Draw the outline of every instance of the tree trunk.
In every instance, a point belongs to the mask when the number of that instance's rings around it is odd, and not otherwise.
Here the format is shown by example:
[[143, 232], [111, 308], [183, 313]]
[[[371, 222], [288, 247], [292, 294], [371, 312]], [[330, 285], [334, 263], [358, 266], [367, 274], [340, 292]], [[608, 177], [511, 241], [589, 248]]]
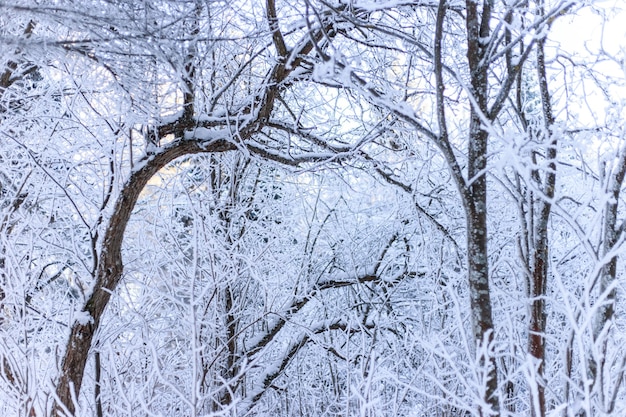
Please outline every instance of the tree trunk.
[[75, 411], [75, 404], [78, 399], [87, 360], [92, 342], [107, 304], [121, 277], [123, 270], [121, 251], [122, 241], [126, 227], [138, 198], [148, 181], [164, 166], [180, 156], [204, 152], [222, 152], [235, 149], [233, 144], [225, 140], [217, 140], [208, 144], [198, 141], [180, 141], [166, 147], [159, 153], [146, 160], [144, 166], [133, 173], [125, 185], [117, 201], [103, 240], [94, 290], [82, 310], [88, 314], [89, 320], [76, 321], [72, 326], [66, 352], [61, 367], [61, 373], [56, 390], [57, 398], [53, 406], [52, 416], [61, 416], [64, 412], [73, 415]]
[[486, 175], [488, 144], [488, 134], [482, 122], [489, 113], [487, 101], [488, 85], [487, 64], [484, 60], [486, 53], [483, 39], [489, 39], [491, 12], [491, 1], [483, 1], [481, 13], [475, 0], [466, 0], [466, 22], [468, 49], [467, 54], [471, 79], [472, 108], [469, 129], [468, 156], [468, 186], [469, 201], [466, 201], [468, 266], [468, 275], [471, 305], [473, 334], [480, 357], [479, 363], [486, 375], [483, 401], [489, 408], [479, 410], [481, 416], [499, 415], [498, 380], [496, 360], [491, 350], [494, 334], [489, 278], [489, 267], [487, 241], [487, 180]]
[[[472, 318], [473, 335], [480, 354], [480, 365], [486, 372], [485, 403], [489, 405], [490, 410], [480, 410], [481, 416], [498, 415], [499, 411], [497, 367], [496, 360], [491, 350], [494, 337], [494, 331], [490, 293], [487, 235], [487, 212], [486, 208], [487, 186], [486, 175], [480, 173], [470, 186], [471, 202], [466, 208], [467, 226], [468, 273]], [[485, 160], [487, 134], [483, 131], [479, 131], [471, 142], [481, 148], [485, 148], [484, 156], [477, 161], [474, 167], [481, 167], [480, 159]], [[473, 178], [472, 169], [469, 178]]]
[[547, 82], [544, 47], [544, 39], [537, 42], [537, 75], [542, 105], [543, 121], [543, 129], [537, 134], [547, 142], [545, 153], [548, 162], [542, 185], [538, 171], [533, 172], [533, 178], [544, 194], [538, 201], [535, 235], [533, 244], [534, 250], [532, 256], [532, 273], [530, 287], [531, 304], [528, 337], [529, 353], [538, 363], [536, 387], [536, 395], [533, 399], [533, 390], [531, 390], [531, 417], [544, 417], [546, 413], [546, 405], [544, 379], [546, 355], [545, 336], [547, 321], [546, 303], [545, 299], [547, 292], [549, 251], [548, 228], [552, 205], [552, 200], [555, 194], [556, 176], [557, 138], [551, 133], [554, 122], [550, 95]]

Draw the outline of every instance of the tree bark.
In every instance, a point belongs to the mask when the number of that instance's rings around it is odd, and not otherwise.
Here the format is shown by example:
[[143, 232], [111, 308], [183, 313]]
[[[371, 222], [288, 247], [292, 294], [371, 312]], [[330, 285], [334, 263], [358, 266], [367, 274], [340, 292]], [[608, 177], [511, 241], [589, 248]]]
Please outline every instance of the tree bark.
[[531, 417], [544, 417], [546, 413], [545, 385], [544, 379], [546, 356], [546, 346], [545, 335], [547, 324], [547, 316], [545, 299], [547, 294], [549, 250], [548, 229], [553, 199], [555, 194], [556, 176], [557, 138], [553, 134], [552, 129], [554, 122], [551, 99], [548, 87], [544, 48], [545, 39], [540, 39], [537, 43], [537, 57], [536, 61], [537, 75], [542, 106], [543, 128], [537, 135], [546, 141], [547, 145], [545, 153], [548, 164], [542, 185], [538, 171], [532, 174], [543, 195], [537, 202], [537, 215], [535, 226], [532, 258], [532, 273], [530, 287], [530, 294], [531, 304], [528, 337], [528, 347], [530, 355], [538, 362], [536, 388], [536, 395], [531, 389]]
[[57, 397], [53, 407], [52, 416], [60, 416], [66, 413], [73, 415], [75, 411], [75, 403], [78, 399], [86, 364], [93, 339], [111, 294], [119, 283], [123, 269], [121, 250], [124, 233], [132, 212], [140, 194], [149, 180], [168, 163], [181, 156], [201, 153], [230, 151], [236, 149], [233, 143], [224, 139], [220, 139], [207, 143], [200, 141], [181, 140], [165, 147], [157, 154], [148, 158], [142, 167], [134, 172], [127, 181], [116, 203], [103, 240], [94, 290], [83, 308], [83, 312], [88, 313], [89, 321], [77, 321], [72, 326], [66, 352], [61, 367], [61, 375], [57, 384], [56, 393]]
[[498, 416], [500, 409], [498, 391], [497, 363], [491, 351], [494, 335], [494, 331], [490, 293], [488, 252], [487, 241], [487, 181], [486, 172], [489, 135], [482, 122], [489, 113], [487, 100], [488, 88], [488, 80], [485, 44], [490, 35], [491, 1], [487, 0], [483, 1], [480, 14], [476, 0], [466, 0], [466, 24], [468, 48], [467, 55], [470, 72], [472, 104], [469, 128], [468, 149], [468, 192], [470, 199], [466, 201], [468, 268], [468, 275], [473, 334], [480, 357], [479, 364], [486, 373], [483, 402], [490, 408], [479, 408], [480, 416]]

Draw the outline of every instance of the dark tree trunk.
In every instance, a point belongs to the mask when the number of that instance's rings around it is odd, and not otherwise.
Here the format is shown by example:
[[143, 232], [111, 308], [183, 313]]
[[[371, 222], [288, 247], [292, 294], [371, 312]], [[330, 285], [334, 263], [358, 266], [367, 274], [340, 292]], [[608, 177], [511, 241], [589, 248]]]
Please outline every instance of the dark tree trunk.
[[496, 359], [491, 351], [494, 331], [490, 293], [488, 252], [487, 243], [487, 179], [486, 175], [488, 144], [489, 135], [483, 125], [483, 120], [489, 113], [487, 101], [488, 85], [487, 64], [484, 60], [486, 53], [484, 40], [489, 38], [491, 14], [491, 1], [483, 1], [481, 12], [475, 0], [466, 0], [466, 22], [468, 49], [467, 54], [471, 80], [471, 88], [470, 92], [473, 101], [469, 129], [468, 156], [468, 192], [470, 200], [466, 202], [468, 266], [468, 275], [471, 303], [473, 335], [478, 349], [482, 351], [480, 364], [487, 372], [484, 400], [490, 409], [480, 409], [481, 416], [499, 415], [498, 379]]
[[199, 141], [181, 141], [164, 148], [161, 152], [148, 159], [144, 166], [133, 173], [125, 185], [116, 204], [103, 240], [94, 290], [82, 310], [89, 315], [90, 322], [75, 322], [72, 327], [66, 351], [61, 368], [61, 374], [57, 384], [56, 393], [58, 398], [53, 407], [52, 416], [60, 416], [65, 411], [75, 414], [75, 402], [79, 396], [85, 368], [92, 342], [107, 304], [121, 277], [123, 269], [121, 253], [122, 241], [126, 227], [138, 198], [148, 181], [163, 167], [180, 156], [206, 152], [222, 152], [236, 149], [230, 141], [218, 140], [207, 145]]
[[533, 172], [533, 178], [544, 195], [537, 202], [537, 210], [536, 215], [532, 259], [532, 274], [529, 288], [531, 301], [528, 339], [530, 355], [539, 363], [537, 371], [536, 394], [534, 399], [531, 389], [531, 417], [544, 417], [546, 413], [546, 404], [544, 379], [546, 355], [546, 346], [545, 334], [547, 326], [546, 297], [549, 272], [548, 266], [549, 258], [549, 251], [548, 228], [552, 205], [551, 201], [555, 196], [556, 176], [557, 138], [551, 133], [554, 120], [552, 112], [551, 99], [548, 87], [544, 48], [544, 39], [537, 42], [537, 75], [542, 104], [543, 122], [543, 129], [538, 133], [538, 137], [544, 140], [548, 144], [545, 153], [548, 164], [542, 184], [538, 172]]

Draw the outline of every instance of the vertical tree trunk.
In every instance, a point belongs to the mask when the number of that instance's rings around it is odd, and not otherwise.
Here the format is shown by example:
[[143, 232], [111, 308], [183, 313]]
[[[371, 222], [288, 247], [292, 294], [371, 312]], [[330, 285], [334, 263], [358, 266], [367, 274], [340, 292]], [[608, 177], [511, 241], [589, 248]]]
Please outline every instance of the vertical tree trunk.
[[556, 177], [557, 138], [553, 135], [552, 130], [554, 119], [552, 112], [551, 99], [547, 82], [544, 47], [544, 39], [537, 42], [537, 74], [542, 106], [543, 120], [543, 129], [538, 133], [538, 137], [544, 139], [547, 144], [545, 153], [548, 164], [542, 185], [539, 173], [533, 172], [533, 178], [543, 193], [537, 202], [537, 215], [534, 235], [530, 289], [531, 304], [528, 337], [529, 353], [538, 363], [536, 387], [536, 395], [531, 389], [531, 417], [544, 417], [546, 413], [546, 405], [544, 379], [546, 355], [545, 336], [547, 321], [547, 317], [545, 297], [547, 292], [549, 252], [548, 227], [552, 204], [555, 193]]
[[534, 247], [532, 271], [530, 286], [530, 295], [531, 303], [528, 336], [528, 347], [529, 353], [538, 363], [536, 386], [536, 390], [530, 390], [531, 400], [531, 417], [544, 417], [546, 409], [545, 400], [545, 389], [543, 378], [545, 367], [545, 335], [547, 319], [545, 299], [547, 286], [548, 264], [548, 253], [547, 222], [550, 211], [550, 204], [544, 203], [538, 220], [536, 239]]
[[475, 171], [470, 169], [469, 177], [473, 178], [472, 171], [477, 177], [470, 186], [472, 200], [466, 209], [467, 223], [468, 275], [472, 317], [473, 335], [481, 355], [480, 364], [487, 372], [486, 388], [484, 402], [489, 405], [490, 410], [481, 410], [481, 416], [494, 415], [499, 415], [498, 381], [496, 360], [491, 351], [494, 333], [490, 292], [487, 238], [487, 212], [486, 208], [487, 184], [485, 173], [475, 174], [485, 168], [480, 168], [484, 163], [486, 151], [487, 133], [481, 130], [470, 140], [479, 148], [485, 148], [482, 158], [477, 158], [474, 165]]
[[471, 79], [471, 88], [470, 92], [473, 101], [469, 129], [468, 156], [468, 188], [470, 201], [466, 201], [468, 268], [468, 275], [471, 303], [473, 335], [481, 356], [480, 363], [486, 372], [485, 391], [483, 399], [490, 409], [480, 409], [481, 416], [499, 415], [499, 409], [497, 363], [491, 351], [494, 333], [490, 293], [487, 239], [487, 179], [486, 175], [488, 144], [488, 134], [482, 122], [489, 113], [487, 104], [488, 84], [487, 64], [483, 59], [486, 55], [484, 45], [490, 34], [491, 0], [484, 0], [479, 14], [477, 2], [473, 0], [466, 0], [466, 22], [468, 49], [467, 54]]
[[[619, 151], [616, 165], [607, 185], [607, 192], [610, 197], [604, 208], [604, 218], [601, 253], [605, 263], [600, 272], [598, 293], [600, 297], [599, 301], [601, 304], [594, 322], [593, 335], [593, 340], [598, 346], [599, 356], [591, 358], [589, 365], [589, 372], [593, 380], [593, 385], [596, 389], [602, 408], [609, 413], [614, 409], [617, 392], [622, 384], [624, 372], [623, 368], [615, 371], [618, 376], [615, 378], [605, 377], [605, 370], [610, 376], [612, 364], [607, 364], [608, 332], [613, 321], [617, 293], [614, 285], [617, 272], [617, 256], [611, 254], [619, 243], [626, 226], [626, 221], [618, 226], [618, 213], [620, 194], [626, 174], [626, 144]], [[613, 395], [607, 395], [609, 390], [607, 386], [609, 381], [614, 384], [613, 389]]]

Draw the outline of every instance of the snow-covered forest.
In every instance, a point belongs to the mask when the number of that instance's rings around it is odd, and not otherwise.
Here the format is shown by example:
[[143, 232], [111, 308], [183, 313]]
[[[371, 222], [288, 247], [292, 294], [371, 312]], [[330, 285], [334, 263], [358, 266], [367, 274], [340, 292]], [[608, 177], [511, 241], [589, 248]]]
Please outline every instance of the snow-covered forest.
[[624, 302], [626, 219], [626, 17], [622, 0], [11, 0], [0, 5], [0, 416], [92, 416], [365, 417], [626, 416], [626, 306]]

